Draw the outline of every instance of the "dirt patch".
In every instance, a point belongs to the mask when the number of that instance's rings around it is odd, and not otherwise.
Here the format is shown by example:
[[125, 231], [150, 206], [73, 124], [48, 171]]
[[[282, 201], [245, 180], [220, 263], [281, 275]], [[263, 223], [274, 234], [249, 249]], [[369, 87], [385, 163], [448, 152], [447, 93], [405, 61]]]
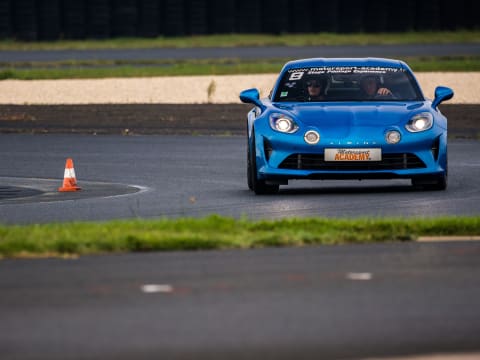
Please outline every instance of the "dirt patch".
[[102, 134], [190, 134], [194, 133], [203, 134], [236, 134], [242, 132], [245, 128], [246, 114], [251, 106], [240, 104], [139, 104], [107, 104], [99, 105], [0, 105], [0, 133], [71, 133]]
[[[246, 125], [246, 115], [252, 105], [240, 104], [110, 104], [96, 105], [0, 105], [0, 133], [72, 133], [95, 134], [179, 134], [220, 135], [239, 135], [245, 133]], [[449, 118], [449, 136], [480, 139], [480, 104], [446, 104], [441, 106], [441, 110]]]

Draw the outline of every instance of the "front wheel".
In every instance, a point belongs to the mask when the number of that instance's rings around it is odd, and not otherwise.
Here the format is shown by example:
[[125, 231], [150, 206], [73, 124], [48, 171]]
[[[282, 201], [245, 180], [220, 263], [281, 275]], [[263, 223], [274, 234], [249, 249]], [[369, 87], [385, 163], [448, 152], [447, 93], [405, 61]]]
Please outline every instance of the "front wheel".
[[279, 184], [266, 184], [265, 180], [261, 179], [258, 179], [256, 160], [255, 135], [252, 130], [252, 142], [247, 144], [247, 173], [248, 183], [249, 189], [253, 191], [258, 195], [270, 194], [274, 194], [278, 192], [279, 188]]
[[435, 176], [436, 177], [417, 178], [412, 179], [412, 185], [416, 187], [421, 187], [425, 190], [430, 190], [439, 191], [446, 190], [446, 189], [448, 185], [448, 176], [446, 172], [443, 175]]

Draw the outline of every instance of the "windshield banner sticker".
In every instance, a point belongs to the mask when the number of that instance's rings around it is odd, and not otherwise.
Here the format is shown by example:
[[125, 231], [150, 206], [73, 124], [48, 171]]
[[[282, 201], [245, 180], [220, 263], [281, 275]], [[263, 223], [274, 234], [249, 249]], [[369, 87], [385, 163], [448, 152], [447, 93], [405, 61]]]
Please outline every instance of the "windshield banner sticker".
[[317, 67], [297, 69], [291, 69], [287, 71], [290, 75], [289, 80], [300, 80], [306, 72], [307, 75], [336, 74], [385, 74], [390, 73], [405, 72], [405, 70], [401, 68], [387, 67], [383, 67], [375, 66], [377, 67], [359, 66], [339, 66], [335, 67]]

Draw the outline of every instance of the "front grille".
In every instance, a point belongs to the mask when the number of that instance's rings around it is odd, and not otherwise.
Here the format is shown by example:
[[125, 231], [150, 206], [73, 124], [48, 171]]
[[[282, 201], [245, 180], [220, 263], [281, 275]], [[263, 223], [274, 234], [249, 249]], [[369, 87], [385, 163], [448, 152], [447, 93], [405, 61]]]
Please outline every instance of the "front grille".
[[324, 154], [293, 154], [289, 156], [280, 164], [279, 168], [284, 169], [314, 170], [337, 171], [361, 171], [414, 169], [426, 167], [425, 163], [415, 155], [410, 153], [402, 153], [398, 154], [382, 154], [382, 161], [368, 162], [352, 162], [346, 161], [328, 162], [324, 161]]

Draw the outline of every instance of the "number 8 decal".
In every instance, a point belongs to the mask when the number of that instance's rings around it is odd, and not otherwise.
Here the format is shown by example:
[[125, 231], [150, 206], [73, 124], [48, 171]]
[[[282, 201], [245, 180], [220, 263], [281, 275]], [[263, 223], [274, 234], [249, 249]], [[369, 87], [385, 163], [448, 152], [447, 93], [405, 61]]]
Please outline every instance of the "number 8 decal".
[[303, 76], [304, 73], [302, 72], [296, 72], [291, 74], [289, 80], [300, 80]]

